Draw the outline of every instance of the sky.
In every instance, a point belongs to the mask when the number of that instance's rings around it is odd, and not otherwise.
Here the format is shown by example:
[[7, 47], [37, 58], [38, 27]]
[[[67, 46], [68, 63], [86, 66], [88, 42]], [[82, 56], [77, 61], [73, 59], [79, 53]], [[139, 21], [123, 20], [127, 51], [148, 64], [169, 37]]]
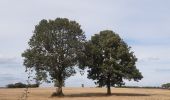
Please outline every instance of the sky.
[[[45, 19], [54, 19], [58, 17], [65, 18], [76, 21], [80, 24], [86, 35], [88, 39], [95, 34], [103, 30], [112, 30], [120, 35], [127, 44], [132, 47], [131, 49], [134, 53], [138, 59], [137, 67], [142, 73], [144, 77], [141, 81], [137, 82], [130, 81], [126, 81], [126, 85], [139, 86], [160, 86], [164, 83], [170, 82], [170, 41], [170, 0], [0, 0], [0, 87], [5, 86], [6, 84], [18, 82], [25, 82], [27, 79], [27, 75], [25, 72], [25, 68], [23, 65], [23, 59], [21, 55], [28, 46], [28, 42], [33, 34], [33, 30], [40, 20]], [[93, 81], [86, 78], [87, 77], [87, 73], [82, 77], [78, 72], [76, 75], [71, 77], [67, 79], [65, 84], [69, 87], [75, 87], [83, 85], [90, 87], [95, 86]], [[47, 86], [45, 84], [41, 86]]]

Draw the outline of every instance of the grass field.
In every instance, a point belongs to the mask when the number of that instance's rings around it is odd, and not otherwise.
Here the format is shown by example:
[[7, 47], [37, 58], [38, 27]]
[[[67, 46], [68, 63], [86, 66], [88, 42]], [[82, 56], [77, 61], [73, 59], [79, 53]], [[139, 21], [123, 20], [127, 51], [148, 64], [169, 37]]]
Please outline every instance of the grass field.
[[[33, 89], [29, 89], [30, 93], [28, 99], [29, 100], [170, 100], [170, 90], [156, 89], [142, 89], [124, 88], [112, 88], [112, 94], [111, 96], [107, 96], [105, 95], [106, 91], [106, 88], [65, 88], [63, 89], [65, 96], [66, 97], [50, 97], [50, 96], [55, 90], [55, 88], [35, 88]], [[24, 89], [0, 89], [0, 100], [18, 100], [18, 99], [21, 95]]]

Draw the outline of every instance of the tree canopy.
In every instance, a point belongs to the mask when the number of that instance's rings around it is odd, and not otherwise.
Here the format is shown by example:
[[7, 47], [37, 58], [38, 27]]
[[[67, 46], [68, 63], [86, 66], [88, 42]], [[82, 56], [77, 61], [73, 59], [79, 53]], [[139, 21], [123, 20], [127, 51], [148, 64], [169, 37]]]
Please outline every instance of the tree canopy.
[[134, 54], [130, 49], [130, 48], [120, 37], [120, 36], [112, 31], [108, 30], [104, 30], [106, 31], [102, 31], [98, 34], [96, 34], [90, 38], [92, 39], [90, 40], [86, 43], [85, 53], [86, 54], [81, 61], [81, 68], [86, 67], [88, 67], [89, 68], [88, 73], [88, 78], [95, 80], [96, 80], [96, 84], [97, 84], [100, 86], [98, 87], [107, 86], [107, 94], [111, 94], [110, 86], [120, 85], [124, 84], [124, 79], [128, 79], [129, 80], [133, 79], [135, 81], [141, 80], [143, 77], [142, 75], [136, 67], [136, 63], [137, 59]]
[[37, 78], [35, 79], [40, 80], [47, 80], [47, 77], [50, 76], [50, 78], [55, 84], [58, 88], [55, 95], [63, 95], [62, 88], [64, 84], [65, 79], [75, 74], [75, 71], [74, 66], [79, 63], [78, 62], [78, 55], [81, 55], [81, 51], [84, 49], [83, 45], [85, 41], [85, 36], [83, 30], [82, 30], [80, 25], [75, 21], [70, 21], [69, 19], [65, 18], [57, 18], [54, 20], [46, 20], [44, 19], [40, 21], [38, 25], [35, 26], [34, 34], [33, 35], [28, 43], [29, 47], [22, 55], [24, 58], [24, 65], [28, 68], [35, 70]]

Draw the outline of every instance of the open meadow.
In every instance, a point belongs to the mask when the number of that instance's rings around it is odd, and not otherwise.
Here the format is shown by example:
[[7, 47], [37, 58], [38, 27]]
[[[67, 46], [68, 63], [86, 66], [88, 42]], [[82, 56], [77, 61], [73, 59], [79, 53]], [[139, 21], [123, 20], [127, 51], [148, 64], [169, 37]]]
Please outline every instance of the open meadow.
[[[51, 95], [55, 90], [55, 88], [31, 88], [33, 89], [29, 89], [30, 94], [29, 95], [28, 100], [170, 100], [170, 90], [158, 89], [143, 89], [125, 88], [112, 88], [112, 94], [111, 96], [107, 96], [105, 95], [106, 91], [106, 88], [65, 88], [63, 89], [65, 96], [63, 97], [51, 97]], [[23, 93], [24, 89], [0, 89], [0, 100], [18, 100], [18, 99], [21, 95]]]

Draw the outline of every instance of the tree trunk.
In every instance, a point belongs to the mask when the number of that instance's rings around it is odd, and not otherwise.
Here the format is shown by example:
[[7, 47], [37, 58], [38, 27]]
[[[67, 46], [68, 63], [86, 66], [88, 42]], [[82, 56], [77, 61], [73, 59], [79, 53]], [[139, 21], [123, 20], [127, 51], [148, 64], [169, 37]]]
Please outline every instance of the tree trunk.
[[110, 80], [110, 75], [108, 75], [107, 84], [107, 95], [111, 95], [111, 91]]
[[51, 95], [54, 96], [64, 96], [62, 89], [63, 83], [62, 79], [57, 81], [59, 82], [57, 84], [56, 82], [57, 89], [56, 87], [56, 92]]
[[56, 88], [56, 92], [57, 96], [64, 96], [62, 89], [62, 86], [58, 86], [60, 87]]
[[111, 95], [111, 90], [110, 86], [111, 85], [107, 86], [107, 95]]
[[61, 77], [58, 81], [58, 89], [57, 87], [56, 92], [57, 96], [64, 96], [62, 89], [63, 83], [62, 79]]

